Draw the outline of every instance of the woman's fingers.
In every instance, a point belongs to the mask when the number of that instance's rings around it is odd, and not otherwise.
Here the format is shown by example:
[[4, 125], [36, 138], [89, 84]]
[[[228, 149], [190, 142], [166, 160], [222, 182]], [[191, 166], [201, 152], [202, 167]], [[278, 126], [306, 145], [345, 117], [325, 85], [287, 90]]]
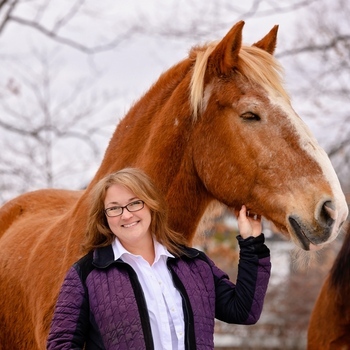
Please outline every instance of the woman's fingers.
[[240, 209], [238, 218], [238, 222], [240, 233], [243, 238], [246, 238], [250, 236], [256, 236], [260, 235], [262, 230], [261, 221], [261, 215], [251, 212], [247, 209], [245, 205], [242, 205], [241, 209]]

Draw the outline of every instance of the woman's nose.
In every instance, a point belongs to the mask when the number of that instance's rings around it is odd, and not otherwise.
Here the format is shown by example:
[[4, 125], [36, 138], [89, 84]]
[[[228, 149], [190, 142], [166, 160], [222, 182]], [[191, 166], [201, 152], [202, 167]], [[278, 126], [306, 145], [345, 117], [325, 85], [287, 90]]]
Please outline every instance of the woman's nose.
[[125, 207], [122, 214], [122, 216], [124, 219], [128, 219], [132, 217], [133, 215], [133, 213], [129, 212]]

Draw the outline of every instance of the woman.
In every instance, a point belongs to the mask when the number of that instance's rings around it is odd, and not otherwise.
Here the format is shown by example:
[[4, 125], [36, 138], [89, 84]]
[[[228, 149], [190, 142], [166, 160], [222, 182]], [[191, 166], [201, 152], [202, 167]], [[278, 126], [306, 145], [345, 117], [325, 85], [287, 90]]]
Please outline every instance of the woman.
[[213, 349], [214, 319], [240, 324], [255, 324], [260, 316], [270, 274], [269, 250], [264, 243], [260, 219], [247, 217], [245, 205], [239, 212], [238, 219], [240, 234], [237, 238], [240, 246], [240, 260], [236, 285], [229, 281], [228, 276], [217, 267], [203, 252], [186, 246], [183, 236], [168, 227], [166, 203], [151, 181], [144, 173], [137, 169], [127, 168], [103, 178], [94, 188], [91, 209], [89, 214], [86, 241], [83, 247], [88, 253], [70, 269], [61, 288], [52, 322], [47, 349], [60, 349], [118, 349]]

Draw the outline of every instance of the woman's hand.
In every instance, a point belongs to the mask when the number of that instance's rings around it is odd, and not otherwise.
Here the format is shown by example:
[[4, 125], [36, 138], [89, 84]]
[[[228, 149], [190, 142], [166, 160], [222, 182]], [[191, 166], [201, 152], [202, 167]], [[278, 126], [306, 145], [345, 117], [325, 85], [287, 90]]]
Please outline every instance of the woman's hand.
[[238, 214], [236, 213], [238, 221], [238, 225], [240, 233], [240, 234], [244, 239], [249, 237], [251, 236], [256, 237], [260, 235], [262, 231], [261, 218], [261, 216], [256, 215], [252, 216], [252, 217], [247, 215], [247, 211], [245, 205], [242, 205], [242, 207]]

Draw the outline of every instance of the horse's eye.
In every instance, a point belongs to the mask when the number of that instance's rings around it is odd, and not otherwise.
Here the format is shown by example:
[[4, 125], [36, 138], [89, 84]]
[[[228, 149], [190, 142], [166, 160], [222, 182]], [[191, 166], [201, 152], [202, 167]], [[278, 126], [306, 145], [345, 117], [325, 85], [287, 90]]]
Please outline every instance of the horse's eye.
[[251, 112], [247, 112], [243, 114], [240, 117], [245, 120], [250, 121], [259, 121], [261, 120], [260, 116]]

